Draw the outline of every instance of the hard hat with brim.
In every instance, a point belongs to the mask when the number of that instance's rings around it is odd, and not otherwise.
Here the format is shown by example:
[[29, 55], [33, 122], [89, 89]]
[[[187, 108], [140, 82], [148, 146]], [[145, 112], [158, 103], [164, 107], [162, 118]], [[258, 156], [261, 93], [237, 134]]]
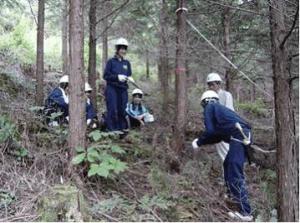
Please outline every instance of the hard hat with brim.
[[201, 98], [201, 102], [206, 99], [219, 99], [219, 96], [218, 95], [215, 91], [211, 90], [207, 90], [209, 91], [205, 91], [202, 95]]
[[215, 73], [211, 73], [209, 74], [208, 75], [206, 81], [207, 83], [212, 82], [222, 82], [222, 80], [219, 74]]
[[132, 95], [139, 94], [143, 95], [143, 94], [142, 90], [141, 90], [137, 88], [132, 91]]
[[59, 81], [59, 83], [69, 83], [69, 76], [67, 75], [65, 75], [61, 77]]
[[128, 47], [128, 41], [124, 38], [120, 38], [116, 41], [115, 46], [124, 46]]
[[88, 85], [90, 84], [86, 82], [85, 85], [85, 92], [92, 91], [92, 89], [90, 85]]

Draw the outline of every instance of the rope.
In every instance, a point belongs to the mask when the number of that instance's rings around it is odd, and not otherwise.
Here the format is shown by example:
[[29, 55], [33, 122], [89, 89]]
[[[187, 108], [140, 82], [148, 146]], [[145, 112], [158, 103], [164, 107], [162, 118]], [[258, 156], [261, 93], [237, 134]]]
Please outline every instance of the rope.
[[273, 96], [271, 95], [263, 89], [258, 86], [254, 81], [243, 72], [240, 70], [238, 68], [233, 62], [229, 59], [214, 45], [194, 26], [188, 19], [187, 22], [191, 27], [194, 30], [205, 40], [208, 44], [220, 54], [222, 58], [226, 61], [235, 69], [251, 83], [259, 90], [263, 93], [267, 95], [268, 96], [273, 99]]

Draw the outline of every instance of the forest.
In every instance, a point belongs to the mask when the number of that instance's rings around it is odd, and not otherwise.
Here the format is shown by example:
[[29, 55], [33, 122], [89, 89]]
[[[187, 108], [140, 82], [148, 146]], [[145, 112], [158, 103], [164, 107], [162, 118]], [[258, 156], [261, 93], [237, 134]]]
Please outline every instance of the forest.
[[299, 222], [299, 1], [292, 0], [68, 0], [0, 0], [0, 222], [28, 221], [73, 222], [93, 221], [124, 222], [243, 222]]

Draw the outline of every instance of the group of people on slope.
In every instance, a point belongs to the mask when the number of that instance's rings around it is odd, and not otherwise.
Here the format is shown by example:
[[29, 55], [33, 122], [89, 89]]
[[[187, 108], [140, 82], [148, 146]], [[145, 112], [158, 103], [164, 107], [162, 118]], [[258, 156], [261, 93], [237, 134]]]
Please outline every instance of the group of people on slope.
[[[115, 43], [116, 51], [115, 56], [107, 61], [103, 77], [106, 82], [105, 96], [107, 112], [105, 114], [102, 122], [105, 126], [104, 131], [118, 131], [122, 133], [128, 132], [129, 128], [134, 128], [154, 121], [154, 117], [148, 111], [142, 103], [143, 95], [142, 90], [137, 88], [132, 91], [132, 101], [128, 104], [128, 81], [135, 82], [131, 75], [132, 74], [130, 62], [124, 58], [128, 47], [127, 39], [121, 38]], [[57, 126], [69, 122], [69, 99], [68, 94], [69, 76], [65, 75], [60, 78], [59, 86], [53, 89], [48, 96], [45, 103], [45, 108], [44, 112], [47, 118], [47, 124], [50, 126]], [[85, 83], [86, 107], [86, 116], [87, 126], [93, 128], [97, 128], [98, 120], [96, 112], [90, 98], [91, 93], [93, 89], [91, 87], [88, 83]], [[51, 117], [51, 114], [55, 114], [55, 117]]]
[[[207, 77], [207, 82], [208, 90], [203, 93], [200, 101], [204, 111], [204, 116], [205, 132], [199, 137], [192, 142], [192, 148], [197, 151], [202, 145], [209, 144], [216, 144], [217, 151], [223, 163], [224, 179], [226, 188], [231, 199], [235, 201], [239, 207], [239, 211], [232, 211], [228, 214], [237, 220], [244, 221], [252, 221], [253, 217], [248, 199], [248, 194], [245, 184], [244, 167], [244, 163], [247, 158], [247, 148], [252, 141], [251, 134], [251, 126], [234, 111], [232, 95], [221, 88], [222, 80], [219, 74], [215, 73], [210, 73]], [[115, 45], [116, 50], [115, 56], [108, 60], [105, 69], [103, 77], [106, 81], [105, 95], [107, 112], [105, 116], [106, 131], [116, 131], [127, 132], [130, 127], [140, 126], [148, 122], [154, 121], [153, 117], [142, 104], [143, 92], [139, 89], [134, 89], [132, 93], [132, 101], [128, 104], [128, 81], [133, 82], [131, 67], [130, 62], [124, 58], [128, 47], [128, 43], [126, 39], [120, 38]], [[48, 124], [54, 126], [68, 121], [68, 96], [67, 92], [68, 84], [68, 76], [63, 76], [60, 80], [59, 87], [54, 89], [50, 94], [47, 99], [46, 107], [53, 110], [58, 109], [63, 115]], [[86, 82], [86, 93], [87, 99], [86, 112], [87, 125], [91, 124], [98, 117], [89, 98], [89, 94], [92, 90]]]

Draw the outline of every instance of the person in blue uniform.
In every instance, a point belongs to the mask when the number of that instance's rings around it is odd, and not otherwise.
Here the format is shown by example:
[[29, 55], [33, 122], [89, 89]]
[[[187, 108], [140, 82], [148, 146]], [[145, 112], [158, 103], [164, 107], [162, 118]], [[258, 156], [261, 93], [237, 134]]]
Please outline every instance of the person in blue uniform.
[[244, 170], [243, 169], [245, 161], [247, 157], [247, 146], [249, 146], [251, 142], [251, 126], [236, 113], [230, 109], [222, 105], [218, 102], [219, 98], [218, 94], [215, 91], [209, 90], [204, 92], [201, 98], [201, 104], [204, 109], [204, 118], [205, 130], [203, 134], [192, 142], [192, 148], [197, 151], [200, 146], [208, 144], [213, 144], [222, 141], [229, 143], [229, 150], [223, 164], [224, 170], [224, 177], [225, 183], [232, 198], [239, 206], [239, 212], [229, 212], [228, 214], [233, 218], [243, 221], [252, 221], [253, 217], [251, 214], [251, 208], [248, 199], [248, 195], [245, 184]]
[[[67, 95], [68, 88], [69, 82], [69, 78], [66, 74], [60, 78], [59, 83], [59, 87], [54, 88], [47, 97], [45, 101], [45, 104], [44, 113], [46, 117], [46, 123], [50, 126], [58, 126], [64, 123], [68, 122], [69, 104], [69, 99]], [[59, 113], [59, 112], [63, 113], [61, 115], [54, 118], [54, 119], [50, 118], [52, 113]]]
[[105, 98], [106, 99], [107, 113], [105, 123], [106, 123], [107, 131], [122, 131], [128, 129], [126, 118], [125, 119], [126, 114], [125, 110], [128, 102], [128, 87], [127, 80], [134, 82], [131, 76], [132, 72], [130, 62], [124, 58], [126, 54], [128, 46], [127, 40], [123, 38], [119, 38], [115, 44], [116, 50], [115, 56], [108, 60], [105, 69], [103, 77], [106, 81]]
[[87, 127], [96, 128], [98, 120], [97, 119], [97, 115], [94, 107], [91, 101], [90, 97], [92, 90], [91, 86], [87, 83], [85, 83], [85, 87], [86, 105], [86, 115]]
[[137, 88], [132, 91], [132, 102], [128, 103], [127, 106], [126, 110], [129, 126], [131, 128], [139, 127], [145, 125], [145, 123], [154, 121], [154, 119], [153, 115], [151, 115], [142, 103], [143, 91]]

